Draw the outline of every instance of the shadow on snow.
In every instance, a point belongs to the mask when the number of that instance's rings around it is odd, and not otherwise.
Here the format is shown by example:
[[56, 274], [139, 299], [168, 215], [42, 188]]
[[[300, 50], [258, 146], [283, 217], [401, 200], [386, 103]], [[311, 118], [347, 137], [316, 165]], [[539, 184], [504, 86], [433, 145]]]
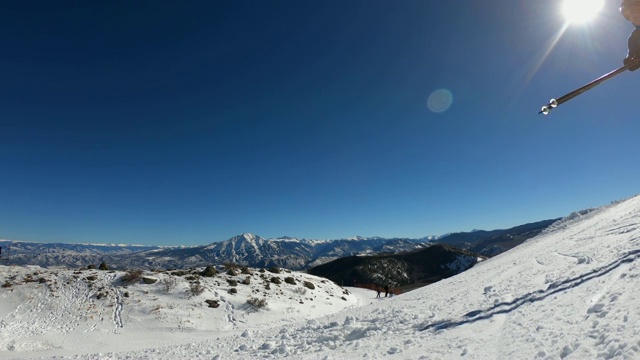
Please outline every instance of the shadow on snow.
[[545, 290], [538, 290], [524, 295], [509, 302], [498, 303], [487, 309], [471, 311], [458, 320], [445, 320], [432, 323], [418, 330], [420, 331], [431, 330], [442, 330], [476, 322], [482, 320], [488, 319], [496, 315], [509, 313], [528, 303], [533, 303], [544, 300], [548, 297], [573, 288], [593, 279], [601, 277], [616, 269], [623, 264], [632, 262], [640, 258], [640, 248], [629, 252], [609, 264], [572, 278], [550, 284]]

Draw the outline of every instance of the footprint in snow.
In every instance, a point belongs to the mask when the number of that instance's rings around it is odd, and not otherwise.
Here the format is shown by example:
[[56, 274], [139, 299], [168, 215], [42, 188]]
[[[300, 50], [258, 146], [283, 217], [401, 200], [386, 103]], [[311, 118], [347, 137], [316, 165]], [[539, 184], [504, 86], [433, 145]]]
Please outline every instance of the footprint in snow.
[[588, 314], [596, 313], [600, 313], [604, 310], [605, 306], [605, 304], [601, 303], [597, 303], [589, 308], [587, 311]]

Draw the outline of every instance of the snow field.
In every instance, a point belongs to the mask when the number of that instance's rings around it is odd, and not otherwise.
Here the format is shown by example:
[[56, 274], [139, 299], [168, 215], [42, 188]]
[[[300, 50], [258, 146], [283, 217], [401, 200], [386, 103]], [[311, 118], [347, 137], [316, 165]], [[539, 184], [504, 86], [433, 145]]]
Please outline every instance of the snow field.
[[[101, 350], [106, 353], [113, 350], [128, 351], [149, 347], [182, 344], [193, 341], [243, 334], [247, 336], [261, 329], [298, 322], [361, 304], [359, 298], [328, 280], [301, 273], [289, 272], [275, 274], [252, 269], [252, 274], [240, 274], [233, 276], [223, 273], [210, 278], [191, 275], [177, 276], [166, 273], [145, 272], [144, 276], [158, 280], [155, 284], [145, 284], [139, 280], [135, 285], [124, 286], [119, 279], [125, 273], [94, 270], [43, 269], [36, 267], [0, 267], [0, 283], [10, 282], [14, 285], [0, 289], [0, 357], [68, 356]], [[268, 305], [265, 309], [254, 309], [246, 303], [249, 297], [265, 299]], [[188, 278], [198, 278], [202, 288], [202, 294], [194, 295]], [[174, 286], [168, 291], [164, 279], [176, 279]], [[205, 300], [215, 300], [220, 305], [216, 308], [210, 308]], [[31, 278], [43, 278], [43, 282], [24, 280]], [[294, 279], [295, 284], [285, 283], [286, 278]], [[272, 278], [281, 279], [280, 284], [273, 283]], [[312, 284], [313, 290], [305, 286], [305, 282]]]
[[[373, 291], [352, 288], [348, 297], [340, 287], [315, 280], [319, 290], [302, 296], [283, 284], [269, 299], [269, 310], [247, 311], [244, 298], [264, 293], [264, 281], [257, 287], [238, 288], [242, 296], [230, 295], [222, 277], [215, 286], [208, 282], [206, 293], [193, 299], [184, 295], [188, 283], [182, 282], [183, 290], [164, 296], [157, 287], [150, 290], [142, 285], [131, 286], [121, 314], [123, 326], [118, 328], [117, 316], [99, 323], [94, 332], [107, 331], [114, 340], [82, 337], [76, 329], [92, 328], [95, 323], [73, 314], [77, 309], [69, 304], [69, 321], [59, 328], [44, 322], [50, 331], [43, 333], [30, 327], [28, 313], [20, 304], [36, 310], [43, 299], [33, 283], [8, 294], [4, 288], [0, 295], [2, 347], [21, 338], [12, 332], [25, 334], [28, 345], [43, 350], [3, 350], [0, 356], [33, 357], [58, 355], [67, 359], [273, 359], [284, 358], [307, 359], [555, 359], [636, 359], [640, 357], [640, 291], [640, 196], [601, 208], [572, 214], [542, 234], [507, 252], [480, 263], [464, 273], [417, 290], [390, 298], [376, 299]], [[42, 335], [64, 333], [76, 339], [90, 341], [92, 347], [73, 349], [55, 336], [43, 343]], [[220, 308], [203, 310], [199, 304], [206, 298], [220, 299]], [[65, 291], [87, 297], [79, 283]], [[100, 305], [92, 300], [99, 314], [118, 314], [107, 306], [100, 310]], [[59, 313], [68, 307], [51, 303], [45, 306]], [[2, 279], [17, 269], [0, 268]], [[162, 345], [152, 340], [161, 337]]]

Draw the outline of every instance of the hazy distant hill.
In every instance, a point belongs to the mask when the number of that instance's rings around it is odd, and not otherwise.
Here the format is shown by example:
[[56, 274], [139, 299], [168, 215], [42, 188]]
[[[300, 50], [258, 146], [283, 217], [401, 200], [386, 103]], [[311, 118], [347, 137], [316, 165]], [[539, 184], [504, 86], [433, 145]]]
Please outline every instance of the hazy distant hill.
[[454, 233], [443, 236], [436, 240], [436, 243], [447, 244], [459, 248], [469, 250], [473, 252], [487, 256], [493, 256], [508, 250], [539, 234], [560, 219], [551, 219], [522, 225], [507, 229], [487, 231], [479, 230], [468, 232], [464, 232]]

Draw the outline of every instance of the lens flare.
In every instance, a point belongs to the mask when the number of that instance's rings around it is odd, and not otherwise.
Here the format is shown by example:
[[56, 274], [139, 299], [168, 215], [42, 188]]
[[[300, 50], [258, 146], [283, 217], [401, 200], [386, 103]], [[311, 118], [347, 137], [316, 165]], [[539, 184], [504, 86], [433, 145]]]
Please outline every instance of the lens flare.
[[592, 19], [601, 11], [604, 5], [604, 0], [564, 0], [562, 4], [562, 11], [566, 19], [570, 23], [583, 23]]
[[453, 102], [453, 95], [449, 90], [445, 89], [439, 89], [433, 92], [432, 92], [428, 99], [427, 104], [429, 110], [435, 113], [441, 113], [447, 111], [451, 106]]

